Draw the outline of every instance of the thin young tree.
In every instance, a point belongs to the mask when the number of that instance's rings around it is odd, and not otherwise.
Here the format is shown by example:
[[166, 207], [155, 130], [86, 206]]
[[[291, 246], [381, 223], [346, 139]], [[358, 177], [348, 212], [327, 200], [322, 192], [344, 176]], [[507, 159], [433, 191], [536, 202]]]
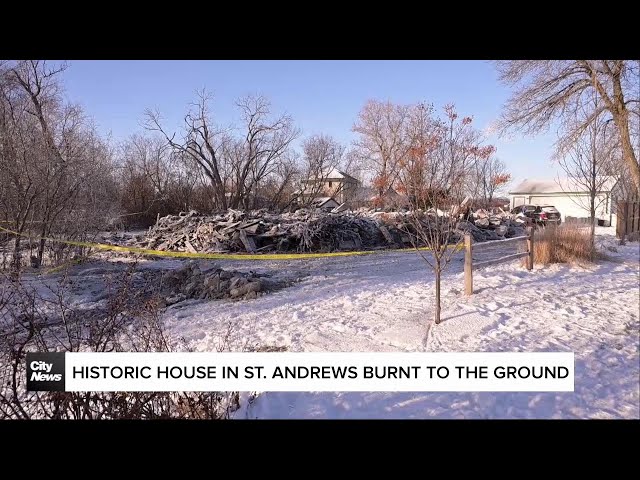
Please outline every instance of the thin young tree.
[[[424, 105], [418, 105], [413, 112], [409, 140], [412, 146], [402, 163], [399, 177], [403, 190], [408, 196], [412, 209], [408, 216], [411, 227], [408, 233], [417, 252], [435, 274], [435, 305], [434, 320], [437, 325], [441, 320], [441, 283], [442, 273], [448, 266], [463, 238], [457, 230], [461, 206], [469, 190], [474, 164], [489, 157], [494, 151], [492, 146], [481, 147], [478, 133], [471, 127], [472, 119], [468, 117], [460, 119], [453, 105], [446, 105], [444, 118], [431, 117], [430, 112]], [[421, 246], [426, 246], [428, 250], [421, 250]]]
[[[506, 104], [501, 122], [504, 131], [515, 128], [531, 135], [548, 129], [554, 121], [559, 120], [562, 136], [557, 145], [559, 156], [566, 152], [593, 122], [611, 118], [619, 136], [623, 159], [637, 191], [640, 191], [640, 166], [637, 155], [637, 137], [634, 143], [634, 126], [640, 119], [640, 60], [510, 60], [497, 62], [501, 81], [517, 88]], [[574, 120], [590, 101], [594, 94], [600, 100], [590, 108], [577, 124]]]

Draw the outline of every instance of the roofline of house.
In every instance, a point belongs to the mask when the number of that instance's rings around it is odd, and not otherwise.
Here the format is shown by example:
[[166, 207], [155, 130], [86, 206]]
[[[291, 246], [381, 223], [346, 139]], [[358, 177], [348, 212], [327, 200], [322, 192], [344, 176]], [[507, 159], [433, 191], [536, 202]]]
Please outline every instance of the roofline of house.
[[[588, 195], [591, 193], [587, 191], [556, 191], [542, 192], [520, 191], [515, 191], [513, 192], [509, 192], [509, 195], [520, 195], [524, 194], [529, 195], [540, 195], [561, 194], [581, 194]], [[611, 193], [612, 189], [607, 190], [601, 190], [596, 192], [596, 194], [605, 193]]]
[[338, 177], [331, 178], [328, 177], [324, 178], [311, 178], [305, 179], [300, 182], [305, 183], [325, 183], [329, 181], [339, 182], [344, 183], [356, 184], [361, 183], [357, 180], [355, 179], [337, 178]]
[[327, 197], [326, 199], [318, 204], [318, 207], [320, 207], [332, 200], [336, 203], [339, 204], [333, 197]]
[[[580, 194], [582, 193], [589, 194], [589, 192], [584, 190], [562, 190], [556, 191], [542, 192], [520, 191], [517, 190], [508, 192], [508, 195], [521, 194], [555, 194], [559, 193], [566, 194]], [[610, 186], [608, 190], [601, 190], [596, 193], [611, 193], [619, 183], [621, 177], [617, 175], [603, 175], [598, 178], [607, 178], [615, 180]], [[526, 182], [528, 180], [524, 180], [522, 183]]]
[[338, 172], [343, 176], [341, 177], [326, 177], [329, 178], [345, 178], [351, 180], [357, 180], [355, 179], [357, 178], [353, 177], [347, 173], [346, 173], [339, 171]]
[[310, 177], [305, 180], [310, 181], [346, 181], [352, 183], [359, 183], [359, 181], [353, 177], [349, 176], [345, 174], [345, 176], [341, 177]]

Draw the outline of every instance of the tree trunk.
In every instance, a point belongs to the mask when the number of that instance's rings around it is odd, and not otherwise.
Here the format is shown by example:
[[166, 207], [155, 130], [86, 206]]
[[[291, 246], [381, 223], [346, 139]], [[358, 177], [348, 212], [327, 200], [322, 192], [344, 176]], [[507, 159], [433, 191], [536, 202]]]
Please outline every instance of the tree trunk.
[[18, 234], [15, 238], [14, 251], [12, 265], [12, 273], [17, 276], [21, 269], [21, 252], [20, 248], [21, 244], [21, 236]]
[[636, 192], [640, 192], [640, 166], [636, 157], [631, 140], [629, 125], [629, 112], [625, 104], [624, 94], [621, 83], [620, 75], [613, 75], [613, 103], [612, 108], [610, 108], [614, 122], [618, 129], [621, 141], [623, 158], [628, 168], [636, 188]]
[[41, 237], [39, 242], [38, 253], [37, 255], [38, 259], [38, 265], [42, 265], [43, 261], [43, 257], [46, 241], [44, 237], [46, 236], [46, 221], [43, 220], [43, 226], [41, 230]]
[[38, 259], [38, 265], [42, 265], [43, 263], [43, 257], [45, 246], [46, 240], [43, 238], [41, 238], [39, 244], [37, 257]]
[[223, 210], [227, 210], [228, 205], [227, 204], [226, 198], [224, 190], [219, 187], [215, 185], [214, 186], [215, 192], [215, 196], [216, 208]]
[[593, 258], [594, 253], [595, 243], [595, 227], [596, 223], [595, 206], [595, 198], [591, 197], [590, 214], [591, 218], [590, 239], [590, 254]]
[[435, 270], [435, 292], [436, 296], [435, 305], [435, 324], [439, 324], [441, 320], [441, 309], [440, 294], [441, 274], [441, 270], [439, 262], [437, 262]]
[[617, 125], [620, 132], [622, 147], [623, 159], [629, 170], [637, 191], [640, 192], [640, 166], [634, 152], [630, 136], [628, 121], [628, 113], [625, 114], [623, 119], [617, 120], [618, 116], [614, 116], [614, 120]]

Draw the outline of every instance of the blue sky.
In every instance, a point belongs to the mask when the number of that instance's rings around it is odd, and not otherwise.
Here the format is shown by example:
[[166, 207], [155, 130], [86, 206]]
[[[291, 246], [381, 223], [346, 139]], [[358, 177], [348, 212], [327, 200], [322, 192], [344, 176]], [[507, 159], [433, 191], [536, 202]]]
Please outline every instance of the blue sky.
[[[213, 112], [219, 124], [228, 125], [237, 119], [234, 100], [246, 94], [264, 94], [270, 99], [275, 112], [288, 112], [303, 131], [303, 136], [319, 133], [329, 134], [343, 143], [350, 143], [354, 137], [351, 128], [360, 109], [369, 98], [407, 103], [425, 101], [441, 107], [450, 102], [455, 104], [460, 114], [473, 116], [476, 127], [485, 130], [498, 116], [510, 90], [498, 82], [494, 65], [485, 61], [260, 61], [73, 61], [64, 75], [65, 93], [68, 98], [83, 105], [103, 133], [111, 133], [114, 140], [119, 141], [133, 133], [142, 131], [141, 123], [145, 108], [158, 108], [170, 128], [178, 128], [189, 103], [194, 100], [196, 91], [205, 88], [214, 95]], [[498, 148], [497, 154], [506, 164], [514, 179], [514, 183], [527, 177], [554, 177], [558, 169], [551, 161], [555, 132], [531, 138], [518, 135], [508, 139], [490, 135], [487, 140]]]

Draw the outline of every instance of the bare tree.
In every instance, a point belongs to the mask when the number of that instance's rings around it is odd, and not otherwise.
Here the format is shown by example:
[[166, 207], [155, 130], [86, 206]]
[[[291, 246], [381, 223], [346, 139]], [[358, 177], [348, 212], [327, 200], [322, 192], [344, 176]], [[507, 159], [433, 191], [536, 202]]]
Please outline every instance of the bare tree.
[[120, 171], [121, 186], [120, 193], [120, 205], [124, 209], [123, 220], [126, 224], [135, 223], [148, 223], [151, 219], [155, 220], [156, 213], [159, 213], [161, 198], [147, 169], [147, 145], [141, 144], [147, 140], [131, 139], [122, 146], [122, 153], [123, 159]]
[[357, 149], [353, 147], [346, 151], [342, 161], [341, 168], [351, 176], [358, 180], [361, 184], [365, 182], [366, 165]]
[[[463, 238], [457, 230], [461, 206], [468, 191], [475, 162], [485, 160], [493, 153], [494, 148], [490, 146], [481, 147], [478, 133], [471, 127], [472, 119], [468, 117], [459, 119], [455, 109], [452, 105], [447, 105], [444, 119], [432, 118], [430, 112], [423, 105], [417, 116], [421, 121], [414, 122], [411, 137], [411, 148], [401, 165], [400, 178], [403, 188], [407, 192], [412, 208], [409, 217], [411, 229], [408, 233], [419, 255], [433, 271], [435, 276], [435, 324], [441, 323], [441, 303], [440, 298], [442, 273], [446, 268]], [[419, 248], [424, 245], [428, 247], [426, 251]]]
[[[24, 283], [20, 281], [8, 282], [0, 274], [0, 373], [0, 419], [144, 419], [149, 418], [224, 419], [239, 407], [238, 392], [31, 392], [26, 390], [26, 355], [28, 351], [61, 352], [91, 351], [96, 352], [118, 351], [151, 352], [192, 351], [192, 347], [184, 341], [174, 342], [167, 334], [162, 321], [161, 285], [152, 279], [142, 288], [134, 282], [136, 268], [135, 263], [111, 278], [107, 277], [104, 286], [105, 301], [92, 308], [80, 308], [73, 300], [71, 283], [66, 270], [56, 286], [43, 280]], [[231, 325], [218, 350], [230, 350]]]
[[45, 244], [45, 236], [49, 234], [56, 218], [79, 191], [80, 178], [68, 174], [74, 169], [70, 163], [78, 159], [75, 148], [80, 147], [74, 140], [79, 126], [82, 121], [82, 114], [78, 108], [70, 107], [61, 111], [57, 94], [58, 86], [55, 76], [65, 70], [67, 65], [50, 68], [43, 61], [29, 61], [17, 62], [10, 70], [10, 76], [28, 100], [27, 112], [37, 120], [44, 145], [40, 152], [39, 159], [32, 167], [39, 177], [42, 190], [40, 205], [41, 218], [40, 223], [40, 239], [37, 256], [38, 264], [42, 262]]
[[[71, 236], [84, 235], [99, 219], [94, 215], [96, 204], [104, 213], [105, 203], [95, 201], [98, 196], [113, 192], [108, 184], [111, 173], [109, 151], [80, 107], [65, 102], [60, 95], [59, 74], [66, 69], [66, 64], [50, 67], [45, 61], [31, 61], [6, 62], [0, 67], [1, 113], [0, 126], [2, 141], [1, 163], [10, 180], [4, 187], [0, 200], [5, 218], [10, 219], [14, 230], [18, 233], [14, 242], [14, 268], [20, 269], [22, 236], [39, 238], [36, 260], [38, 265], [42, 263], [47, 237], [53, 234]], [[91, 192], [99, 184], [102, 188]]]
[[[594, 250], [596, 213], [602, 204], [607, 200], [605, 196], [601, 195], [613, 172], [614, 160], [617, 145], [616, 138], [610, 134], [611, 121], [605, 121], [601, 118], [595, 118], [587, 127], [580, 137], [576, 139], [572, 148], [567, 155], [559, 160], [560, 165], [567, 175], [571, 182], [587, 192], [587, 198], [571, 196], [572, 200], [581, 208], [585, 208], [589, 211], [590, 225], [590, 241], [592, 254]], [[593, 100], [593, 107], [597, 109], [598, 97]]]
[[174, 151], [169, 153], [169, 158], [170, 180], [166, 188], [165, 200], [167, 210], [171, 213], [177, 213], [181, 211], [188, 211], [193, 209], [203, 211], [211, 210], [212, 206], [211, 195], [206, 193], [211, 187], [201, 170], [197, 169], [189, 168], [190, 163], [183, 160], [184, 153]]
[[125, 150], [126, 160], [137, 165], [140, 170], [152, 185], [156, 195], [160, 198], [166, 198], [169, 186], [172, 183], [173, 175], [170, 152], [166, 144], [162, 138], [156, 137], [146, 137], [139, 135], [133, 135], [125, 145]]
[[410, 146], [406, 132], [408, 119], [412, 107], [408, 105], [401, 105], [369, 99], [360, 112], [357, 121], [351, 129], [360, 135], [354, 144], [354, 149], [373, 176], [372, 181], [377, 194], [381, 197], [396, 184], [400, 171], [400, 164], [407, 156]]
[[230, 162], [233, 174], [234, 193], [231, 198], [231, 207], [243, 206], [248, 209], [251, 205], [252, 196], [263, 180], [275, 172], [280, 162], [284, 158], [290, 145], [299, 135], [299, 130], [294, 127], [292, 118], [288, 115], [284, 114], [272, 119], [270, 102], [263, 96], [248, 96], [239, 100], [236, 104], [240, 108], [243, 125], [241, 129], [243, 137], [241, 141], [235, 143], [235, 161]]
[[480, 160], [475, 164], [474, 169], [475, 178], [472, 179], [474, 196], [479, 197], [483, 207], [490, 207], [492, 203], [495, 194], [502, 191], [511, 180], [511, 176], [508, 172], [504, 163], [493, 155], [485, 159]]
[[154, 223], [158, 215], [162, 216], [191, 210], [208, 211], [216, 208], [214, 191], [209, 180], [184, 152], [171, 149], [163, 138], [138, 135], [132, 135], [119, 148], [119, 204], [124, 212], [119, 217], [123, 225], [147, 226]]
[[[534, 134], [548, 128], [554, 120], [560, 119], [563, 135], [557, 146], [560, 155], [567, 151], [596, 119], [613, 119], [620, 140], [623, 158], [637, 190], [640, 191], [640, 167], [636, 151], [637, 145], [633, 143], [634, 129], [633, 124], [638, 122], [640, 114], [640, 60], [536, 60], [518, 61], [501, 61], [497, 63], [501, 81], [518, 87], [506, 105], [501, 121], [503, 129], [518, 128], [527, 133]], [[600, 99], [578, 123], [572, 122], [594, 93]]]
[[146, 110], [147, 128], [161, 132], [170, 146], [187, 160], [199, 168], [209, 180], [215, 196], [215, 206], [222, 209], [243, 207], [250, 208], [255, 202], [255, 194], [262, 182], [277, 170], [278, 163], [286, 157], [286, 153], [291, 143], [298, 136], [298, 131], [293, 125], [292, 118], [285, 114], [272, 119], [270, 103], [263, 97], [248, 96], [239, 100], [236, 104], [240, 111], [242, 124], [239, 137], [234, 137], [232, 129], [216, 127], [210, 113], [210, 95], [200, 92], [199, 98], [185, 118], [183, 132], [185, 137], [180, 141], [175, 140], [176, 134], [170, 135], [162, 128], [159, 113]]
[[281, 211], [290, 206], [295, 198], [296, 180], [300, 178], [299, 170], [299, 158], [297, 153], [291, 150], [278, 162], [274, 172], [266, 178], [261, 187], [257, 193], [263, 196], [267, 199], [267, 205]]
[[[28, 113], [28, 101], [17, 89], [9, 68], [0, 70], [0, 169], [4, 178], [0, 185], [0, 203], [4, 224], [19, 234], [14, 240], [14, 251], [12, 261], [12, 268], [17, 273], [21, 267], [21, 248], [22, 236], [29, 223], [33, 221], [33, 211], [38, 199], [42, 196], [45, 187], [38, 177], [35, 166], [38, 158], [45, 149], [32, 117]], [[1, 68], [7, 65], [0, 65]]]
[[190, 208], [194, 189], [198, 181], [198, 175], [187, 167], [188, 163], [181, 161], [179, 152], [174, 152], [160, 136], [150, 137], [136, 134], [127, 139], [121, 146], [121, 187], [120, 204], [126, 212], [122, 216], [126, 224], [152, 224], [158, 215], [166, 215]]
[[183, 131], [184, 135], [180, 141], [176, 141], [176, 134], [169, 135], [162, 127], [160, 113], [156, 111], [149, 110], [145, 111], [146, 119], [146, 127], [150, 130], [160, 132], [174, 150], [183, 154], [183, 158], [200, 168], [212, 185], [215, 198], [215, 204], [217, 208], [226, 209], [228, 204], [226, 194], [223, 159], [223, 151], [230, 140], [228, 131], [220, 128], [215, 125], [211, 116], [209, 104], [212, 97], [204, 91], [198, 93], [198, 100], [191, 107], [184, 119]]
[[[339, 167], [344, 157], [345, 147], [328, 135], [314, 135], [304, 140], [303, 145], [303, 150], [302, 165], [300, 173], [298, 196], [298, 202], [303, 206], [307, 206], [317, 197], [324, 193], [327, 183], [327, 179], [334, 169]], [[341, 192], [341, 186], [331, 192], [334, 195]]]

